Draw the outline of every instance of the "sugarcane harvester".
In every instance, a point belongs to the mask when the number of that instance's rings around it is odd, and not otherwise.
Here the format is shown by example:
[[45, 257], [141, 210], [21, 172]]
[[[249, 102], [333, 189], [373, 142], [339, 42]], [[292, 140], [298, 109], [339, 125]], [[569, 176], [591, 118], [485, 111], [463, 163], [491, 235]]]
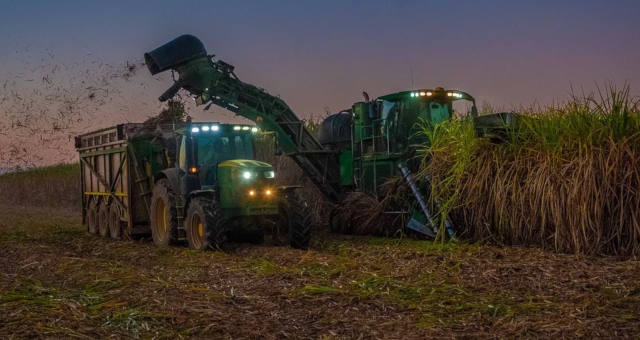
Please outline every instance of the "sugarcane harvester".
[[408, 227], [432, 237], [437, 233], [439, 223], [425, 201], [424, 185], [415, 184], [412, 174], [416, 169], [414, 145], [427, 142], [424, 136], [417, 133], [417, 123], [421, 121], [433, 124], [453, 118], [452, 103], [457, 100], [468, 100], [472, 105], [469, 114], [476, 116], [475, 100], [469, 94], [459, 91], [450, 91], [439, 88], [394, 93], [371, 100], [365, 95], [365, 100], [354, 104], [350, 109], [328, 117], [323, 121], [317, 138], [305, 128], [304, 124], [283, 100], [253, 85], [240, 81], [234, 71], [234, 67], [209, 55], [200, 40], [190, 35], [183, 35], [144, 55], [148, 70], [154, 75], [167, 70], [177, 73], [177, 78], [172, 86], [160, 96], [161, 102], [170, 99], [181, 89], [187, 90], [199, 105], [217, 105], [255, 122], [260, 129], [275, 132], [279, 148], [296, 162], [302, 170], [330, 201], [338, 203], [350, 192], [357, 191], [378, 195], [378, 187], [391, 176], [403, 176], [411, 187], [417, 201], [421, 203], [412, 211]]

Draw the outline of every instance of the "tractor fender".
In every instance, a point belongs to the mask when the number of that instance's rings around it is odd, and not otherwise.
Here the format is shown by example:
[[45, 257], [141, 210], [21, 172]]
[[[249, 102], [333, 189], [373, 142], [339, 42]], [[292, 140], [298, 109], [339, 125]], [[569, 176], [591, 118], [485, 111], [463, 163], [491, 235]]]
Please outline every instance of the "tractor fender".
[[158, 173], [153, 180], [157, 181], [160, 179], [166, 178], [169, 182], [171, 187], [170, 189], [174, 191], [172, 192], [178, 193], [180, 192], [179, 188], [180, 188], [179, 182], [180, 176], [184, 171], [174, 168], [167, 168]]

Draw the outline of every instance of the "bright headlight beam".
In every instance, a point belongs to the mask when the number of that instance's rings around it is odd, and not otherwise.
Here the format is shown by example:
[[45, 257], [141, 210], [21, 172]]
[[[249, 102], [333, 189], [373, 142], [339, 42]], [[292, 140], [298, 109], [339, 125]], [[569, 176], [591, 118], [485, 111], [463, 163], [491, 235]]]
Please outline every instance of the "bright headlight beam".
[[197, 127], [193, 127], [191, 130], [192, 133], [197, 133], [201, 130]]
[[202, 131], [209, 131], [210, 129], [210, 127], [205, 125], [206, 126], [202, 126]]
[[249, 127], [248, 126], [244, 126], [243, 125], [242, 130], [247, 131], [245, 130], [249, 130]]
[[241, 128], [240, 126], [234, 126], [233, 129], [234, 131], [238, 131], [242, 129]]
[[211, 128], [212, 131], [217, 131], [219, 130], [219, 126], [217, 125], [212, 125]]
[[251, 127], [251, 131], [254, 133], [258, 132], [258, 128], [257, 127], [253, 127], [252, 129]]
[[251, 172], [247, 171], [244, 171], [242, 175], [244, 179], [250, 179], [252, 176]]

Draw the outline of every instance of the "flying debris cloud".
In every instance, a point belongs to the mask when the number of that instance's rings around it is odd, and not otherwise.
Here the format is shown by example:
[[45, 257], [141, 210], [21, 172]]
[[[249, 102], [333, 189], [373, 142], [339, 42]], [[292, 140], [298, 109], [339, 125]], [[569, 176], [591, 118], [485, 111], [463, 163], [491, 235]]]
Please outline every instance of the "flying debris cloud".
[[[61, 163], [75, 162], [77, 157], [73, 143], [74, 135], [124, 122], [140, 122], [160, 112], [164, 105], [156, 100], [169, 80], [170, 74], [150, 76], [141, 60], [133, 60], [116, 63], [104, 62], [89, 53], [80, 60], [69, 62], [61, 61], [51, 50], [34, 58], [27, 48], [14, 52], [20, 57], [17, 65], [0, 71], [0, 168], [29, 167]], [[182, 93], [182, 97], [190, 114], [208, 119], [200, 109], [196, 109], [192, 101]], [[226, 112], [216, 112], [217, 118], [233, 120], [232, 115]]]

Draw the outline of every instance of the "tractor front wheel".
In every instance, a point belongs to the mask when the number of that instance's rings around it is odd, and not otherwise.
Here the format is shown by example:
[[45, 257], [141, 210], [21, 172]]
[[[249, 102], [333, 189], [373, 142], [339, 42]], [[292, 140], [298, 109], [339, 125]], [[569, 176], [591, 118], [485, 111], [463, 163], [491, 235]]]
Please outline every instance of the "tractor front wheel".
[[187, 210], [187, 214], [184, 227], [186, 232], [187, 240], [190, 248], [200, 250], [205, 250], [209, 248], [213, 248], [220, 249], [226, 240], [226, 231], [224, 227], [225, 223], [222, 217], [220, 209], [216, 201], [212, 199], [203, 197], [197, 197], [192, 199]]
[[177, 215], [175, 203], [175, 195], [170, 186], [169, 181], [165, 179], [161, 179], [156, 182], [153, 190], [152, 199], [150, 210], [150, 220], [153, 242], [159, 246], [167, 246], [171, 244], [175, 244], [178, 238], [178, 234]]

